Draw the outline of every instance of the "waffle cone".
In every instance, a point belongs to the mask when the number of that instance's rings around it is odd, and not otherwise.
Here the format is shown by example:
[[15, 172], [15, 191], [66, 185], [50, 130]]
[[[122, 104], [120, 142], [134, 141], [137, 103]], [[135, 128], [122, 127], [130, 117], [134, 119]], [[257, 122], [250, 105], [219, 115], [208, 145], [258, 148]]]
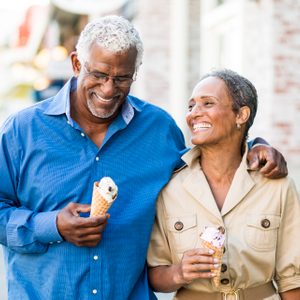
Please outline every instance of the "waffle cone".
[[216, 276], [212, 278], [212, 280], [215, 286], [218, 287], [220, 284], [221, 265], [224, 247], [219, 248], [214, 246], [210, 243], [204, 240], [202, 240], [202, 246], [205, 248], [214, 250], [214, 254], [212, 255], [213, 257], [218, 259], [219, 261], [219, 268], [211, 271], [212, 272], [216, 274]]
[[102, 197], [97, 188], [97, 182], [94, 183], [93, 191], [90, 216], [92, 217], [97, 216], [99, 216], [105, 214], [112, 204], [114, 202], [110, 202], [110, 203], [103, 197]]

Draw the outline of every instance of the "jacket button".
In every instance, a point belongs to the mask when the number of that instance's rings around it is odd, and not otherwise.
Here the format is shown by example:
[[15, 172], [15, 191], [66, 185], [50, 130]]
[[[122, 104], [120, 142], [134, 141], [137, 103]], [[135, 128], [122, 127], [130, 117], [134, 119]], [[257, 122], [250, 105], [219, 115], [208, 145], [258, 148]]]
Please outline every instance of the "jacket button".
[[264, 228], [269, 228], [271, 224], [271, 222], [267, 219], [263, 219], [261, 222], [261, 226]]
[[183, 229], [184, 225], [181, 221], [177, 221], [174, 225], [174, 227], [177, 231], [181, 231]]
[[225, 228], [223, 226], [219, 226], [221, 227], [218, 227], [218, 229], [221, 234], [225, 234]]
[[221, 267], [221, 272], [223, 272], [223, 273], [227, 271], [227, 265], [226, 264], [222, 264]]
[[221, 280], [221, 282], [223, 285], [227, 285], [229, 283], [229, 279], [225, 278]]

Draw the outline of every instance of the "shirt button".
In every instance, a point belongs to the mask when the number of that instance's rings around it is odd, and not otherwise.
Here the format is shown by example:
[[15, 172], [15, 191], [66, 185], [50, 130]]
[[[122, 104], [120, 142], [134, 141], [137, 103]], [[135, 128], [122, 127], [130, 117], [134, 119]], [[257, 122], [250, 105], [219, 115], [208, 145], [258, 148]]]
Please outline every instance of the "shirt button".
[[177, 231], [181, 231], [183, 229], [184, 225], [181, 221], [177, 221], [174, 225], [174, 227]]
[[271, 222], [267, 219], [263, 219], [261, 222], [261, 226], [264, 228], [269, 228], [271, 224]]
[[97, 289], [93, 289], [92, 292], [93, 294], [97, 294]]
[[97, 155], [96, 160], [97, 161], [99, 161], [99, 157]]
[[96, 254], [93, 258], [95, 261], [98, 260], [98, 256]]
[[81, 131], [81, 136], [84, 137], [86, 135], [82, 132]]
[[223, 285], [227, 285], [229, 283], [229, 279], [225, 278], [221, 280], [221, 282]]
[[61, 242], [62, 241], [57, 241], [56, 243], [60, 244]]
[[227, 265], [226, 264], [222, 264], [221, 267], [221, 272], [223, 272], [223, 273], [227, 271]]

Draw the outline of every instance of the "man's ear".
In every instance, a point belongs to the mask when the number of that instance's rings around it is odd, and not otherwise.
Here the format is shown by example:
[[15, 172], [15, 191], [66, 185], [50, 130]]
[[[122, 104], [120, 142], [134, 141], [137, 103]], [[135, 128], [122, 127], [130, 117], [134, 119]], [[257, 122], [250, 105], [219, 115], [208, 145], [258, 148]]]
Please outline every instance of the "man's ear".
[[248, 120], [250, 116], [251, 111], [249, 107], [248, 106], [244, 106], [242, 107], [241, 107], [236, 117], [236, 124], [242, 125], [246, 123]]
[[70, 55], [72, 66], [72, 67], [75, 77], [78, 77], [79, 74], [81, 69], [81, 64], [78, 58], [77, 52], [75, 51], [73, 51]]

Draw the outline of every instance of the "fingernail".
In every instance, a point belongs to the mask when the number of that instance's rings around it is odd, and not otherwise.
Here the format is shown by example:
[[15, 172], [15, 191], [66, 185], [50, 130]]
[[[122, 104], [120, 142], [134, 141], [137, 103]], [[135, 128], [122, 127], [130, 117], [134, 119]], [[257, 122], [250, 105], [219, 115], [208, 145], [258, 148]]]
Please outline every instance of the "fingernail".
[[214, 267], [217, 268], [219, 267], [219, 264], [214, 264]]
[[213, 254], [214, 252], [214, 250], [210, 249], [209, 250], [209, 254]]
[[214, 260], [214, 263], [219, 263], [219, 260], [216, 258], [214, 258], [213, 262]]

